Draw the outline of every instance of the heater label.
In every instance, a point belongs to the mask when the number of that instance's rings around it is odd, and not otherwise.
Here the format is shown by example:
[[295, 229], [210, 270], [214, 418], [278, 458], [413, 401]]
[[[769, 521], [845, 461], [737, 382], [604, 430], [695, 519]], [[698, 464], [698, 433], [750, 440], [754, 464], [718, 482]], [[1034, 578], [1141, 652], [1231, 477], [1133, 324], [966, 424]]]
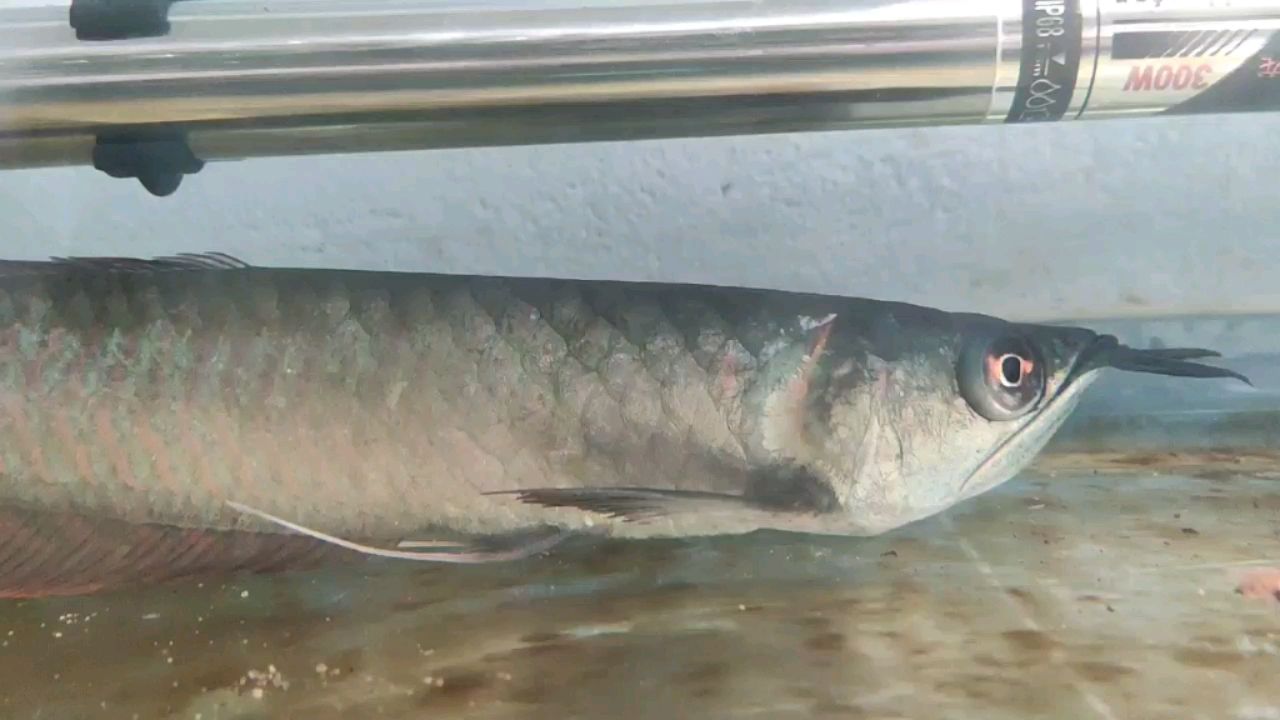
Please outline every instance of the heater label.
[[1075, 87], [1080, 58], [1082, 21], [1078, 0], [1024, 0], [1023, 21], [1023, 48], [1018, 83], [1011, 110], [1005, 122], [1016, 123], [1055, 121], [1061, 119], [1069, 106]]

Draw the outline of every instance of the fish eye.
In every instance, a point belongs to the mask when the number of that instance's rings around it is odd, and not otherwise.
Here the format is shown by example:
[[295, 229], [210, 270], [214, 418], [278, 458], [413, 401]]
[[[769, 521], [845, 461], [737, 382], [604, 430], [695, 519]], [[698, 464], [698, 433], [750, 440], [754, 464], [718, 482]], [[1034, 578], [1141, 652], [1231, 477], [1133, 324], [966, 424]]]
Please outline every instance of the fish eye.
[[984, 336], [968, 341], [960, 356], [957, 371], [959, 389], [966, 402], [981, 416], [992, 421], [1006, 421], [1019, 418], [1034, 409], [1043, 397], [1045, 382], [1045, 367], [1034, 347], [1027, 339], [1018, 335], [1005, 335], [994, 339]]

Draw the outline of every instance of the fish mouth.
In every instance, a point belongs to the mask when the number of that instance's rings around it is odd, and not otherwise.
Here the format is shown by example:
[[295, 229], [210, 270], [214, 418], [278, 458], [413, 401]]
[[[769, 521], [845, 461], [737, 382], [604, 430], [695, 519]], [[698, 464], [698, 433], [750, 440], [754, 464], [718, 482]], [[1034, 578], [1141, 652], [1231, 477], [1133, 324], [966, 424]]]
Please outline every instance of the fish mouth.
[[1229, 378], [1238, 380], [1252, 386], [1252, 382], [1243, 374], [1224, 368], [1198, 363], [1191, 360], [1221, 357], [1217, 351], [1200, 348], [1180, 348], [1138, 349], [1122, 344], [1114, 335], [1099, 335], [1081, 354], [1059, 392], [1064, 390], [1080, 377], [1093, 371], [1105, 368], [1111, 368], [1124, 371], [1178, 377], [1203, 378]]

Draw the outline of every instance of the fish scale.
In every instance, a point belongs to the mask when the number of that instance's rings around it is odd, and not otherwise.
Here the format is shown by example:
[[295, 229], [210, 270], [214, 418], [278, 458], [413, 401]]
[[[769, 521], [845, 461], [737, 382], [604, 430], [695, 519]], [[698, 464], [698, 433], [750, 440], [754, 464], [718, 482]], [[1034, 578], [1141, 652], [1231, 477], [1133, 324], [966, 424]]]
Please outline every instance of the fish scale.
[[[473, 462], [444, 462], [453, 476], [480, 490], [503, 489], [506, 460], [538, 441], [520, 430], [537, 412], [535, 427], [577, 422], [566, 432], [612, 446], [628, 438], [639, 445], [656, 433], [683, 445], [691, 434], [723, 448], [726, 424], [702, 430], [690, 424], [703, 413], [669, 412], [673, 381], [689, 396], [690, 380], [701, 381], [694, 395], [711, 400], [705, 377], [671, 376], [676, 363], [645, 363], [644, 348], [684, 348], [684, 335], [666, 320], [658, 303], [648, 303], [645, 323], [632, 316], [625, 332], [597, 310], [591, 293], [560, 289], [574, 300], [558, 325], [546, 321], [556, 315], [520, 298], [520, 284], [434, 278], [430, 301], [411, 312], [401, 306], [414, 281], [338, 272], [317, 291], [300, 273], [263, 271], [239, 278], [227, 270], [192, 282], [180, 273], [102, 277], [83, 291], [61, 292], [56, 280], [36, 277], [8, 290], [12, 326], [27, 340], [0, 346], [0, 361], [23, 379], [36, 370], [49, 393], [33, 398], [32, 384], [8, 381], [2, 391], [21, 402], [28, 429], [0, 438], [6, 463], [2, 491], [30, 505], [66, 507], [114, 518], [189, 527], [231, 527], [236, 517], [221, 505], [230, 498], [292, 515], [329, 531], [390, 538], [436, 525], [473, 527], [474, 523], [440, 516], [430, 497], [440, 493], [441, 481], [392, 470], [420, 464], [422, 457], [456, 452], [473, 458], [482, 470], [467, 478]], [[577, 417], [549, 405], [577, 378], [588, 377], [588, 405]], [[305, 479], [277, 461], [300, 455], [323, 460]], [[38, 357], [58, 333], [73, 337], [57, 364]], [[542, 469], [542, 483], [554, 486], [572, 480], [564, 467]], [[613, 471], [638, 472], [639, 454], [619, 453]], [[404, 383], [395, 407], [385, 401], [396, 383]], [[619, 478], [602, 477], [596, 462], [592, 482], [610, 484]], [[612, 303], [644, 303], [643, 298], [614, 295]], [[589, 351], [597, 332], [608, 335], [603, 347]], [[599, 419], [590, 408], [622, 418], [620, 423]], [[456, 381], [464, 394], [441, 402]], [[100, 305], [84, 301], [94, 291], [108, 299]], [[525, 462], [523, 484], [535, 473]], [[84, 477], [84, 457], [94, 472]]]
[[[615, 407], [625, 409], [654, 398], [661, 402], [658, 410], [665, 417], [683, 424], [671, 429], [672, 433], [689, 432], [694, 422], [711, 420], [704, 407], [701, 417], [694, 417], [682, 406], [698, 404], [699, 398], [681, 404], [674, 402], [670, 388], [707, 388], [706, 398], [714, 403], [716, 395], [710, 391], [710, 381], [704, 376], [676, 373], [681, 370], [677, 357], [694, 360], [685, 343], [689, 332], [682, 333], [657, 298], [644, 298], [649, 302], [635, 303], [633, 297], [629, 306], [638, 309], [629, 317], [612, 309], [628, 305], [624, 296], [620, 302], [616, 294], [593, 292], [598, 287], [586, 283], [580, 292], [569, 291], [549, 300], [526, 299], [547, 321], [546, 327], [555, 331], [566, 344], [572, 355], [586, 367], [596, 371]], [[622, 363], [640, 362], [657, 387], [627, 388], [627, 373], [617, 371]], [[725, 422], [726, 434], [715, 445], [720, 449], [733, 446], [733, 441]], [[639, 425], [650, 427], [661, 422], [651, 408], [647, 421]], [[606, 423], [587, 422], [592, 427], [607, 427]], [[568, 343], [575, 336], [582, 338], [578, 343]], [[711, 424], [703, 422], [708, 432], [713, 432]], [[615, 372], [609, 372], [609, 363], [614, 363]], [[658, 361], [666, 351], [666, 363]]]

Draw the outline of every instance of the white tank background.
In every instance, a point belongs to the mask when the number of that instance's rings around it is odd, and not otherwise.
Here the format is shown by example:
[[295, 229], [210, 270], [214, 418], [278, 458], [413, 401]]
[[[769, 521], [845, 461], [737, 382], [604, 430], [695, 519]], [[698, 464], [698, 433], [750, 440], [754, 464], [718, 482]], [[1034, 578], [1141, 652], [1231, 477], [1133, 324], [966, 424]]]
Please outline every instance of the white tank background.
[[1013, 127], [954, 127], [287, 158], [210, 163], [167, 199], [150, 196], [135, 181], [112, 179], [88, 167], [0, 172], [0, 253], [13, 259], [73, 254], [148, 255], [219, 249], [258, 264], [698, 282], [855, 294], [1031, 319], [1218, 312], [1243, 313], [1280, 310], [1279, 115], [1101, 121]]

